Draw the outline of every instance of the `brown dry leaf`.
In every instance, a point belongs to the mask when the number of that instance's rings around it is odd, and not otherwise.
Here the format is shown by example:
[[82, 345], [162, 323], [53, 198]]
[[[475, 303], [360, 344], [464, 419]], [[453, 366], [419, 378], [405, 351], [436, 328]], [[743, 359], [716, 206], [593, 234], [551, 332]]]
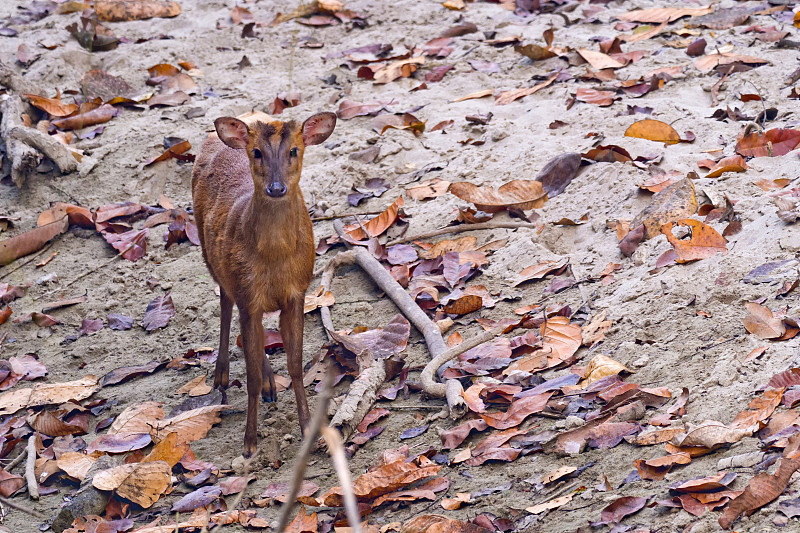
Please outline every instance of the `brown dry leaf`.
[[61, 101], [60, 96], [56, 98], [49, 98], [31, 94], [23, 94], [30, 102], [33, 106], [46, 112], [54, 117], [64, 117], [72, 114], [79, 110], [79, 106], [76, 104], [68, 104]]
[[630, 370], [620, 363], [602, 354], [598, 354], [591, 359], [584, 372], [585, 378], [580, 385], [584, 388], [594, 382], [602, 378], [613, 375], [617, 375], [623, 372], [631, 373]]
[[384, 84], [402, 77], [410, 77], [420, 66], [425, 63], [425, 56], [419, 56], [394, 62], [389, 64], [375, 72], [373, 80], [375, 84]]
[[726, 172], [743, 172], [748, 168], [749, 168], [742, 157], [738, 155], [727, 157], [722, 159], [713, 166], [705, 177], [706, 178], [715, 178]]
[[494, 91], [493, 89], [486, 89], [475, 92], [471, 93], [462, 97], [457, 98], [451, 101], [452, 103], [464, 101], [472, 99], [477, 99], [493, 95]]
[[613, 324], [613, 320], [606, 320], [607, 310], [604, 309], [601, 313], [591, 318], [591, 320], [582, 327], [581, 332], [583, 345], [588, 347], [603, 340], [604, 340], [606, 332], [610, 329]]
[[93, 375], [88, 375], [76, 381], [48, 384], [38, 384], [31, 388], [21, 389], [7, 392], [0, 395], [0, 414], [12, 414], [22, 408], [64, 403], [70, 400], [81, 400], [89, 397], [100, 389], [99, 378]]
[[532, 514], [538, 514], [543, 512], [549, 510], [555, 509], [564, 505], [570, 502], [575, 494], [567, 494], [567, 495], [555, 498], [544, 503], [529, 507], [525, 508], [525, 511]]
[[50, 124], [62, 130], [74, 130], [92, 126], [108, 122], [120, 112], [110, 104], [104, 104], [96, 109], [59, 119], [52, 120]]
[[228, 405], [212, 405], [190, 410], [168, 419], [153, 421], [149, 432], [155, 442], [159, 442], [173, 432], [177, 434], [176, 440], [179, 445], [191, 442], [205, 437], [212, 426], [220, 421], [220, 412], [228, 409]]
[[558, 74], [552, 76], [543, 82], [529, 88], [517, 89], [503, 92], [495, 96], [495, 105], [506, 105], [520, 98], [531, 95], [548, 86], [556, 80]]
[[616, 17], [617, 19], [630, 22], [651, 23], [655, 23], [659, 24], [671, 22], [680, 18], [687, 16], [693, 17], [712, 13], [713, 9], [710, 5], [709, 7], [681, 8], [654, 8], [630, 11]]
[[724, 52], [720, 53], [715, 52], [699, 58], [694, 63], [695, 67], [702, 72], [708, 72], [721, 65], [727, 65], [733, 63], [744, 63], [750, 65], [760, 65], [769, 63], [768, 61], [757, 57]]
[[207, 377], [206, 375], [201, 375], [191, 380], [182, 387], [176, 391], [179, 394], [187, 394], [191, 397], [201, 396], [209, 393], [214, 389], [206, 383]]
[[685, 429], [678, 427], [673, 428], [658, 429], [640, 433], [637, 435], [624, 438], [628, 443], [639, 446], [648, 446], [660, 444], [670, 441], [675, 437], [683, 433]]
[[451, 182], [449, 181], [438, 178], [433, 179], [410, 186], [405, 189], [407, 198], [420, 201], [435, 198], [444, 195], [449, 189]]
[[660, 234], [662, 226], [667, 223], [690, 216], [696, 213], [698, 209], [694, 185], [690, 179], [686, 178], [671, 185], [662, 191], [654, 195], [650, 204], [639, 213], [630, 224], [630, 228], [635, 228], [644, 224], [644, 238], [649, 239]]
[[[426, 478], [436, 475], [442, 467], [434, 464], [421, 467], [413, 463], [407, 463], [404, 458], [380, 466], [362, 475], [353, 482], [353, 489], [358, 501], [369, 501], [379, 496], [393, 492]], [[341, 487], [334, 487], [325, 494], [322, 498], [324, 505], [334, 507], [341, 507], [343, 503]]]
[[762, 339], [774, 339], [782, 337], [786, 331], [786, 326], [782, 319], [775, 318], [771, 310], [764, 306], [753, 302], [749, 302], [744, 306], [750, 314], [742, 319], [743, 324], [749, 333], [751, 333]]
[[696, 447], [712, 449], [724, 444], [731, 444], [737, 442], [743, 438], [752, 434], [751, 430], [739, 428], [731, 428], [720, 422], [714, 421], [705, 421], [700, 424], [688, 426], [685, 435], [678, 435], [672, 439], [672, 444], [681, 447]]
[[662, 142], [668, 145], [676, 144], [680, 142], [680, 136], [676, 130], [668, 124], [658, 120], [650, 119], [644, 119], [633, 123], [632, 125], [628, 127], [624, 134], [625, 136], [645, 139], [657, 142]]
[[45, 244], [57, 236], [67, 231], [70, 222], [66, 216], [61, 219], [51, 223], [20, 234], [0, 242], [0, 265], [6, 265], [21, 257], [34, 253], [43, 248]]
[[110, 22], [115, 22], [139, 20], [143, 20], [153, 18], [164, 18], [175, 17], [181, 13], [181, 7], [177, 2], [166, 0], [95, 0], [94, 8], [99, 20]]
[[553, 393], [551, 392], [545, 392], [540, 394], [518, 399], [513, 402], [506, 412], [489, 413], [481, 414], [481, 418], [491, 427], [497, 429], [504, 430], [515, 427], [524, 421], [528, 416], [542, 411]]
[[83, 481], [92, 465], [97, 461], [98, 457], [84, 453], [78, 452], [70, 451], [62, 454], [57, 460], [57, 466], [70, 477], [79, 481]]
[[451, 511], [459, 509], [463, 504], [471, 502], [471, 493], [456, 493], [455, 498], [446, 498], [442, 499], [441, 504], [442, 508]]
[[600, 70], [608, 68], [614, 69], [623, 67], [625, 64], [620, 62], [606, 54], [588, 49], [579, 49], [577, 53], [595, 69]]
[[450, 189], [451, 193], [461, 199], [472, 203], [480, 210], [490, 213], [494, 213], [504, 209], [513, 208], [525, 210], [543, 207], [548, 195], [544, 192], [541, 182], [530, 180], [513, 180], [504, 184], [495, 190], [491, 185], [478, 186], [469, 182], [460, 182], [452, 183]]
[[613, 104], [617, 93], [613, 91], [605, 91], [588, 88], [578, 88], [575, 96], [576, 100], [587, 103], [597, 105], [602, 107], [609, 106]]
[[332, 306], [335, 302], [332, 291], [324, 291], [323, 287], [320, 286], [317, 290], [312, 293], [305, 296], [304, 307], [304, 314], [311, 312], [318, 308]]
[[152, 462], [124, 464], [120, 466], [94, 473], [92, 480], [92, 485], [99, 490], [114, 491], [121, 497], [127, 499], [144, 508], [148, 508], [157, 501], [170, 485], [171, 481], [171, 467], [165, 461], [156, 461]]
[[449, 302], [442, 307], [443, 312], [448, 314], [463, 315], [479, 310], [483, 307], [483, 300], [481, 296], [467, 294]]
[[769, 389], [763, 392], [761, 396], [754, 398], [749, 404], [747, 409], [739, 413], [729, 425], [732, 428], [748, 429], [752, 431], [759, 429], [759, 423], [769, 418], [780, 403], [783, 397], [784, 389], [780, 388], [777, 389]]
[[156, 443], [148, 455], [143, 458], [141, 462], [146, 462], [165, 461], [172, 469], [190, 449], [189, 443], [178, 444], [178, 437], [177, 433], [170, 433], [167, 437]]
[[298, 514], [286, 528], [284, 533], [317, 533], [318, 527], [317, 512], [307, 515], [304, 507], [300, 506]]
[[163, 404], [158, 402], [143, 402], [143, 403], [130, 406], [118, 415], [110, 427], [108, 433], [112, 434], [117, 433], [149, 433], [150, 431], [152, 422], [164, 418]]
[[405, 522], [398, 533], [492, 533], [494, 529], [488, 529], [470, 522], [465, 522], [437, 515], [421, 515]]
[[389, 207], [376, 217], [361, 225], [357, 223], [349, 225], [344, 228], [350, 237], [357, 241], [367, 240], [370, 237], [377, 237], [387, 230], [396, 220], [400, 209], [404, 204], [402, 196], [396, 199]]
[[547, 354], [549, 363], [548, 367], [554, 366], [559, 363], [570, 359], [577, 351], [582, 344], [581, 329], [578, 324], [570, 323], [569, 318], [561, 316], [555, 316], [550, 318], [540, 326], [540, 335], [543, 343], [542, 352]]
[[458, 252], [473, 251], [477, 249], [477, 238], [473, 236], [468, 236], [452, 240], [444, 240], [437, 243], [429, 249], [419, 252], [419, 257], [426, 259], [433, 259], [444, 255], [449, 252]]
[[[670, 244], [674, 247], [677, 258], [676, 263], [686, 263], [707, 258], [717, 254], [727, 252], [727, 240], [710, 226], [694, 219], [681, 219], [676, 222], [670, 222], [662, 226], [661, 230], [665, 235]], [[672, 233], [672, 229], [675, 225], [691, 227], [691, 235], [689, 240], [679, 239]]]
[[736, 147], [736, 152], [746, 157], [775, 157], [785, 155], [795, 149], [800, 143], [800, 130], [775, 128], [762, 133], [754, 132], [747, 135], [738, 140]]
[[532, 265], [523, 269], [516, 280], [511, 285], [515, 287], [527, 281], [544, 279], [548, 275], [561, 269], [569, 263], [569, 257], [564, 257], [555, 261], [547, 261]]
[[787, 487], [794, 472], [800, 468], [800, 457], [797, 452], [800, 445], [800, 437], [795, 435], [789, 439], [789, 443], [784, 450], [779, 466], [774, 474], [762, 473], [752, 478], [742, 494], [733, 499], [723, 512], [718, 521], [722, 529], [729, 529], [732, 523], [742, 514], [750, 515], [768, 503], [779, 497]]

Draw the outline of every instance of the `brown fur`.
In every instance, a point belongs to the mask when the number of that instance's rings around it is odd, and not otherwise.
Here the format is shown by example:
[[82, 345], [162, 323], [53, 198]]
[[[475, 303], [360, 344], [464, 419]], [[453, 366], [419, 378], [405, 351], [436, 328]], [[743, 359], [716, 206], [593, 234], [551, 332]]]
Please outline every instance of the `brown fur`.
[[[303, 301], [312, 276], [315, 257], [313, 229], [299, 184], [304, 147], [303, 126], [290, 122], [251, 120], [247, 128], [247, 149], [230, 148], [215, 134], [211, 134], [204, 143], [195, 163], [192, 184], [194, 211], [205, 261], [213, 277], [219, 285], [222, 310], [219, 354], [215, 371], [215, 387], [228, 386], [228, 351], [230, 324], [233, 303], [238, 307], [247, 369], [248, 406], [244, 455], [249, 456], [256, 451], [258, 391], [268, 400], [275, 400], [274, 376], [264, 353], [262, 317], [265, 312], [281, 310], [280, 328], [287, 355], [287, 364], [296, 398], [300, 423], [303, 428], [308, 421], [308, 406], [302, 380]], [[285, 196], [274, 198], [267, 195], [266, 188], [273, 181], [280, 181], [287, 189]], [[257, 148], [263, 153], [261, 159], [255, 159], [253, 153]], [[299, 149], [296, 157], [289, 156], [291, 147]]]

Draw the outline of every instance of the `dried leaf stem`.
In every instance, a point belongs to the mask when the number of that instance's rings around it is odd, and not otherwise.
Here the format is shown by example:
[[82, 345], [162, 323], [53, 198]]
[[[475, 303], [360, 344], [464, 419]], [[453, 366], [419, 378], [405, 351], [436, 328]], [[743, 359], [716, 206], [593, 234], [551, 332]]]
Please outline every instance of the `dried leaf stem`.
[[410, 236], [404, 236], [387, 243], [386, 246], [390, 246], [433, 237], [446, 234], [454, 234], [469, 231], [474, 231], [496, 229], [515, 229], [522, 228], [535, 229], [538, 227], [533, 223], [518, 220], [502, 219], [493, 219], [486, 222], [471, 224], [462, 224], [454, 226], [450, 226]]

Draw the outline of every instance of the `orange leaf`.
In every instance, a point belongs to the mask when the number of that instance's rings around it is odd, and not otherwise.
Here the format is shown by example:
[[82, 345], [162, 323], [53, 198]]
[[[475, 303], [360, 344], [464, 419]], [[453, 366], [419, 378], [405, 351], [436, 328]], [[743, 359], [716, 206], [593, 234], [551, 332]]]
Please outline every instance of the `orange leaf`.
[[705, 177], [708, 178], [715, 178], [726, 172], [744, 172], [748, 167], [742, 157], [738, 155], [733, 156], [727, 157], [722, 159], [713, 166]]
[[545, 81], [530, 88], [518, 89], [503, 92], [495, 96], [495, 105], [506, 105], [518, 99], [535, 93], [551, 84], [557, 77], [557, 75], [553, 75]]
[[6, 265], [19, 258], [36, 252], [43, 248], [46, 243], [54, 238], [58, 235], [67, 231], [69, 224], [68, 218], [64, 217], [56, 221], [15, 236], [0, 242], [0, 265]]
[[398, 197], [387, 209], [380, 214], [363, 225], [363, 229], [358, 223], [345, 226], [345, 230], [354, 240], [359, 241], [365, 240], [369, 237], [377, 237], [387, 230], [396, 220], [398, 216], [400, 208], [404, 203], [402, 197]]
[[720, 252], [727, 253], [725, 238], [717, 232], [714, 228], [694, 219], [679, 219], [676, 224], [691, 228], [691, 240], [680, 240], [671, 232], [676, 223], [670, 222], [661, 227], [662, 232], [673, 246], [678, 257], [676, 261], [681, 264], [710, 257]]
[[31, 105], [44, 111], [55, 117], [64, 117], [72, 114], [79, 110], [79, 106], [76, 104], [69, 104], [62, 102], [60, 98], [48, 98], [32, 94], [24, 94], [24, 96], [30, 100]]
[[625, 131], [624, 135], [630, 137], [641, 138], [657, 142], [662, 142], [668, 145], [676, 144], [680, 142], [680, 136], [676, 130], [670, 125], [660, 121], [652, 119], [644, 119], [634, 123]]
[[729, 426], [733, 428], [752, 429], [757, 429], [758, 423], [769, 418], [780, 403], [783, 397], [784, 389], [781, 388], [777, 389], [768, 389], [760, 396], [753, 399], [749, 404], [747, 409], [739, 413]]
[[749, 333], [751, 333], [762, 339], [776, 339], [782, 337], [786, 330], [786, 326], [782, 320], [774, 317], [770, 309], [754, 302], [749, 302], [744, 306], [750, 314], [742, 319], [743, 324]]

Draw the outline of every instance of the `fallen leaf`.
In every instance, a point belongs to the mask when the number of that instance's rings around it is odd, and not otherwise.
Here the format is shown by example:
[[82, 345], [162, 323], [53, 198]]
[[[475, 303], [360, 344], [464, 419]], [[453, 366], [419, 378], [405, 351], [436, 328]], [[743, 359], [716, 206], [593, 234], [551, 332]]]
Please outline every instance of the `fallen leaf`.
[[584, 388], [594, 382], [602, 378], [613, 375], [617, 375], [623, 372], [630, 373], [630, 370], [620, 363], [602, 354], [597, 354], [592, 358], [584, 371], [585, 378], [581, 385]]
[[35, 385], [31, 388], [21, 389], [7, 392], [0, 395], [0, 414], [12, 414], [20, 409], [52, 404], [60, 404], [70, 400], [81, 400], [89, 397], [100, 389], [97, 376], [87, 375], [83, 379], [67, 382]]
[[92, 110], [67, 117], [50, 121], [52, 125], [62, 130], [74, 130], [105, 123], [109, 121], [120, 112], [110, 104], [104, 104], [101, 106]]
[[473, 99], [477, 99], [493, 95], [494, 91], [493, 89], [486, 89], [471, 93], [462, 97], [457, 98], [451, 101], [454, 103]]
[[177, 434], [176, 440], [179, 445], [191, 442], [205, 437], [212, 426], [220, 421], [220, 413], [229, 407], [226, 405], [212, 405], [183, 412], [173, 417], [157, 421], [150, 420], [150, 434], [157, 443], [172, 433]]
[[686, 178], [671, 185], [662, 191], [654, 195], [649, 205], [642, 210], [630, 223], [630, 228], [635, 228], [644, 224], [644, 238], [650, 239], [660, 234], [663, 225], [695, 214], [698, 209], [694, 185], [690, 179]]
[[435, 198], [441, 196], [447, 192], [452, 182], [438, 178], [433, 179], [410, 186], [405, 189], [407, 198], [420, 201]]
[[699, 58], [694, 63], [695, 67], [702, 72], [709, 72], [719, 66], [728, 65], [734, 63], [741, 63], [758, 66], [769, 63], [768, 61], [757, 57], [724, 52], [714, 52]]
[[126, 433], [122, 434], [107, 434], [99, 437], [92, 441], [87, 449], [87, 453], [100, 452], [112, 454], [121, 453], [141, 449], [149, 445], [152, 441], [151, 436], [147, 433]]
[[782, 387], [777, 389], [769, 389], [765, 391], [759, 396], [753, 399], [749, 404], [747, 409], [739, 413], [729, 425], [732, 428], [737, 428], [748, 429], [752, 431], [759, 429], [759, 424], [771, 416], [776, 408], [781, 402], [784, 390]]
[[97, 461], [97, 457], [81, 452], [68, 451], [62, 454], [57, 460], [57, 466], [70, 477], [79, 481], [83, 481], [93, 464]]
[[625, 136], [645, 139], [657, 142], [662, 142], [668, 145], [676, 144], [680, 142], [680, 136], [676, 130], [668, 124], [654, 119], [643, 119], [632, 124], [624, 133]]
[[67, 231], [69, 224], [69, 218], [65, 217], [59, 220], [4, 240], [0, 242], [0, 265], [6, 265], [21, 257], [34, 253], [42, 249], [45, 244], [57, 236]]
[[128, 367], [121, 367], [108, 372], [102, 379], [100, 384], [104, 387], [124, 383], [136, 377], [152, 373], [165, 367], [167, 362], [153, 360], [146, 364]]
[[519, 399], [513, 402], [506, 412], [489, 413], [481, 414], [481, 418], [492, 428], [503, 430], [517, 426], [526, 418], [531, 415], [542, 411], [552, 395], [552, 392], [547, 392]]
[[619, 498], [602, 510], [600, 517], [601, 519], [600, 524], [613, 524], [618, 523], [627, 516], [635, 513], [642, 509], [647, 502], [647, 498], [639, 497], [626, 496]]
[[166, 327], [175, 313], [175, 309], [170, 293], [162, 296], [158, 296], [148, 304], [142, 324], [146, 331], [152, 331], [157, 329]]
[[[531, 95], [548, 86], [554, 82], [558, 76], [557, 74], [553, 75], [543, 82], [529, 88], [517, 89], [503, 92], [495, 96], [495, 105], [507, 105], [520, 98]], [[467, 95], [474, 98], [475, 96], [471, 95]], [[461, 99], [466, 99], [469, 97], [464, 97]], [[456, 101], [462, 101], [460, 99]]]
[[146, 253], [147, 237], [149, 233], [149, 229], [145, 228], [141, 230], [132, 230], [122, 233], [103, 232], [103, 236], [108, 243], [112, 245], [127, 260], [134, 262], [143, 257]]
[[125, 464], [120, 466], [96, 472], [92, 479], [92, 485], [99, 490], [114, 491], [120, 496], [144, 508], [148, 508], [157, 501], [170, 485], [171, 481], [171, 468], [165, 461], [156, 461], [154, 462]]
[[580, 153], [566, 153], [551, 159], [543, 168], [535, 180], [542, 183], [543, 191], [551, 198], [561, 194], [577, 175], [579, 170], [582, 157]]
[[181, 7], [177, 2], [166, 0], [95, 0], [94, 7], [96, 13], [99, 20], [111, 22], [116, 22], [148, 19], [158, 17], [162, 18], [175, 17], [181, 13]]
[[739, 428], [732, 428], [716, 421], [706, 421], [698, 425], [690, 424], [687, 428], [685, 435], [679, 435], [673, 438], [672, 445], [683, 447], [698, 447], [712, 449], [724, 444], [731, 444], [737, 442], [746, 436], [753, 434], [751, 430]]
[[579, 49], [577, 53], [594, 68], [598, 70], [609, 68], [613, 69], [625, 66], [625, 64], [618, 61], [608, 55], [603, 53], [586, 49]]
[[748, 167], [742, 157], [738, 155], [728, 157], [724, 158], [717, 162], [709, 171], [705, 178], [715, 178], [726, 172], [744, 172]]
[[790, 129], [783, 129], [775, 128], [767, 131], [763, 133], [753, 132], [739, 139], [736, 145], [736, 152], [741, 155], [747, 157], [776, 157], [785, 155], [795, 149], [800, 143], [800, 130]]
[[33, 106], [55, 117], [64, 117], [72, 114], [79, 110], [79, 106], [76, 104], [67, 104], [61, 101], [60, 96], [56, 98], [48, 98], [32, 94], [24, 94], [23, 96], [28, 99]]
[[356, 241], [362, 241], [372, 237], [377, 237], [387, 230], [397, 219], [400, 209], [404, 204], [402, 196], [396, 199], [390, 206], [379, 215], [365, 223], [359, 224], [358, 223], [349, 225], [344, 228], [348, 235]]
[[743, 514], [750, 515], [768, 503], [776, 499], [784, 492], [794, 472], [800, 468], [800, 456], [798, 456], [798, 446], [800, 446], [800, 437], [795, 435], [789, 439], [789, 443], [785, 449], [775, 474], [761, 473], [752, 478], [742, 494], [733, 499], [723, 512], [718, 521], [721, 527], [727, 530], [738, 517]]
[[485, 528], [470, 522], [465, 522], [437, 515], [422, 515], [406, 521], [402, 526], [398, 533], [491, 533], [495, 530]]
[[524, 268], [520, 273], [517, 278], [511, 285], [515, 287], [527, 281], [544, 279], [547, 275], [561, 271], [569, 262], [569, 257], [563, 257], [556, 261], [546, 261]]
[[222, 492], [221, 487], [217, 486], [206, 486], [198, 489], [184, 496], [172, 505], [171, 511], [175, 513], [191, 513], [196, 509], [203, 508], [219, 500]]
[[682, 8], [655, 8], [635, 10], [619, 15], [616, 18], [623, 21], [647, 23], [654, 23], [658, 24], [671, 22], [686, 16], [694, 17], [707, 14], [712, 12], [714, 8], [710, 7]]
[[304, 307], [304, 314], [311, 312], [318, 308], [332, 306], [335, 302], [333, 294], [329, 291], [324, 291], [323, 287], [320, 286], [317, 290], [312, 293], [305, 296]]
[[541, 182], [530, 180], [513, 180], [502, 185], [497, 189], [489, 185], [477, 186], [470, 182], [456, 182], [451, 184], [450, 192], [463, 200], [473, 203], [478, 209], [489, 213], [493, 213], [509, 208], [525, 210], [543, 207], [547, 199], [547, 194], [543, 189]]

